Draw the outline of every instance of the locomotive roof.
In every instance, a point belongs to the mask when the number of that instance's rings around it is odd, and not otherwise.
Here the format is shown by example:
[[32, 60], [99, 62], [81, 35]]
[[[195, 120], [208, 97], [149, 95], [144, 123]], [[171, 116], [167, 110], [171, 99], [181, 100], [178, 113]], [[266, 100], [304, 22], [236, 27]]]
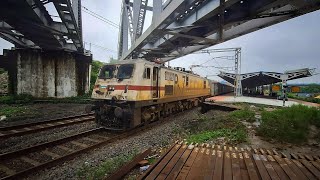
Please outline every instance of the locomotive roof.
[[[202, 76], [188, 72], [179, 70], [172, 68], [167, 67], [155, 62], [144, 60], [146, 59], [136, 59], [132, 60], [127, 60], [117, 61], [113, 63], [108, 63], [104, 65], [109, 65], [126, 64], [127, 64], [145, 63], [146, 64], [155, 66], [159, 67], [173, 71], [186, 74], [195, 76], [200, 77]], [[203, 77], [201, 78], [205, 78], [205, 79], [207, 78]]]

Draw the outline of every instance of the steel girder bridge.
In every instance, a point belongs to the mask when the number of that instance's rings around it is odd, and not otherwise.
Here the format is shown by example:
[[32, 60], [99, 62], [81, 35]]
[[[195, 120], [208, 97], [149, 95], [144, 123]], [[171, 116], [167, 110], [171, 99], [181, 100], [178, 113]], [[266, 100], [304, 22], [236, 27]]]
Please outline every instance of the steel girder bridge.
[[[133, 2], [127, 0], [123, 0], [118, 50], [119, 50], [119, 60], [141, 58], [145, 58], [149, 60], [153, 60], [158, 57], [164, 62], [186, 55], [191, 53], [249, 33], [287, 20], [320, 9], [320, 0], [167, 0], [163, 4], [161, 0], [153, 0], [153, 7], [148, 7], [148, 0], [133, 0]], [[153, 11], [152, 25], [143, 33], [143, 28], [146, 17], [146, 11]]]
[[[66, 51], [83, 53], [84, 51], [82, 38], [81, 11], [81, 0], [0, 0], [0, 37], [14, 44], [16, 48], [37, 48], [45, 50], [66, 50]], [[59, 21], [54, 21], [49, 11], [45, 6], [45, 5], [52, 2], [58, 14]]]

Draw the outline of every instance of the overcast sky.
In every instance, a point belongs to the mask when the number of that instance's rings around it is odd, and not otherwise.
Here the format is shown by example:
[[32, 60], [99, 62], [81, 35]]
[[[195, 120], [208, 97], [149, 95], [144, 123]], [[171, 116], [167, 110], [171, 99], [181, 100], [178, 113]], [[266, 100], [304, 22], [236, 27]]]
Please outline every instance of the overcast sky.
[[[242, 73], [261, 71], [267, 71], [282, 72], [289, 70], [304, 68], [317, 68], [317, 71], [320, 72], [320, 25], [319, 21], [320, 17], [320, 10], [312, 13], [280, 23], [226, 42], [210, 48], [221, 48], [242, 47]], [[118, 29], [111, 26], [102, 21], [83, 12], [83, 37], [85, 42], [93, 43], [91, 49], [94, 59], [99, 61], [108, 62], [110, 57], [117, 58], [118, 34]], [[120, 20], [121, 1], [89, 0], [82, 0], [82, 5], [102, 16], [118, 24]], [[209, 61], [203, 65], [214, 66], [232, 66], [232, 62], [224, 60], [210, 60], [214, 57], [222, 55], [220, 54], [205, 54], [199, 55], [189, 55], [169, 62], [171, 66], [179, 66], [188, 68], [193, 64], [200, 64]], [[194, 68], [196, 72], [204, 76], [217, 74], [219, 70], [215, 68]], [[320, 76], [318, 75], [313, 77], [292, 81], [294, 83], [309, 83], [313, 82], [320, 83]], [[0, 49], [13, 47], [12, 45], [0, 38]], [[148, 12], [144, 30], [151, 24], [151, 13]], [[90, 49], [90, 45], [86, 44], [86, 49]], [[211, 79], [220, 80], [213, 76]]]

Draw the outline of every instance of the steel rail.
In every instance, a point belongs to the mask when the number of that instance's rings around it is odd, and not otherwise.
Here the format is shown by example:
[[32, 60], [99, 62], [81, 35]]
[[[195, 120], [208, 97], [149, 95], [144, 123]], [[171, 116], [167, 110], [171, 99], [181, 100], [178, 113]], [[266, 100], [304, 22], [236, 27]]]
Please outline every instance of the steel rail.
[[90, 114], [85, 114], [73, 116], [71, 116], [55, 119], [38, 122], [22, 124], [18, 125], [4, 127], [0, 127], [0, 139], [16, 136], [20, 136], [22, 135], [29, 134], [42, 131], [59, 127], [67, 126], [75, 124], [82, 123], [95, 120], [94, 119], [94, 117], [92, 113], [88, 113]]
[[[125, 138], [142, 132], [151, 129], [156, 126], [160, 124], [167, 123], [169, 118], [170, 117], [166, 117], [154, 122], [147, 124], [139, 126], [140, 127], [133, 128], [120, 134], [115, 135], [107, 139], [93, 144], [81, 149], [76, 150], [53, 159], [53, 160], [48, 161], [32, 167], [1, 178], [1, 180], [13, 179], [17, 179], [43, 169], [48, 168], [61, 163], [65, 161], [73, 158], [81, 154], [108, 144], [121, 140]], [[98, 128], [87, 132], [81, 133], [76, 135], [50, 142], [41, 144], [36, 146], [16, 151], [3, 154], [0, 155], [0, 170], [1, 168], [1, 163], [5, 160], [11, 160], [11, 158], [17, 159], [17, 158], [28, 154], [29, 153], [34, 153], [35, 151], [44, 150], [50, 147], [55, 147], [56, 145], [60, 145], [67, 142], [72, 141], [76, 138], [80, 138], [89, 135], [102, 132], [104, 128]], [[173, 117], [178, 115], [189, 110], [186, 110], [173, 115]]]

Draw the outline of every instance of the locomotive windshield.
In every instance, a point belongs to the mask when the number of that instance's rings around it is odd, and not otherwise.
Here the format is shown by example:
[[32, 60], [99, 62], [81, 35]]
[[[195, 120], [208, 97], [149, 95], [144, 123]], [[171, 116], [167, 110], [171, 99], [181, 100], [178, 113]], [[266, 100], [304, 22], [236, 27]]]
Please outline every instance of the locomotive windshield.
[[116, 68], [116, 66], [114, 65], [107, 65], [103, 67], [100, 72], [99, 77], [99, 78], [104, 79], [110, 79], [114, 77], [114, 72]]
[[122, 66], [121, 64], [118, 70], [117, 77], [119, 79], [126, 79], [131, 78], [134, 66], [133, 64], [123, 64]]

